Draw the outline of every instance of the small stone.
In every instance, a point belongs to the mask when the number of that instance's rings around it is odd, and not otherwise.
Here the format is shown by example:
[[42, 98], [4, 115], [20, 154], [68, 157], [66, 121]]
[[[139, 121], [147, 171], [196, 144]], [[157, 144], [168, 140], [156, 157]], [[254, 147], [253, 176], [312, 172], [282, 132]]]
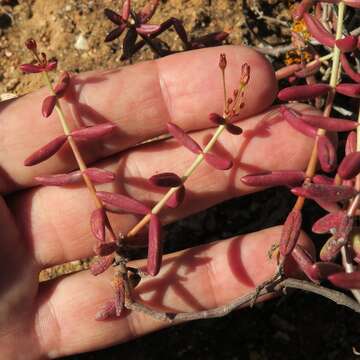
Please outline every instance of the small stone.
[[89, 46], [87, 40], [84, 36], [85, 35], [81, 34], [77, 37], [74, 47], [78, 50], [88, 50], [89, 48]]
[[10, 52], [10, 51], [6, 49], [5, 52], [5, 56], [9, 58], [10, 57], [12, 56], [12, 52]]
[[3, 93], [1, 94], [0, 95], [0, 102], [12, 99], [17, 97], [17, 95], [13, 93]]

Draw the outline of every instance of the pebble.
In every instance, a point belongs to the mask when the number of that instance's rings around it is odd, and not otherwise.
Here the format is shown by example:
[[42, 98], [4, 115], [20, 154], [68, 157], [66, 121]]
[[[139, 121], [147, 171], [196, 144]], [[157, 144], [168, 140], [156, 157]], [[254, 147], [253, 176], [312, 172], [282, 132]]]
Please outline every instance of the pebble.
[[13, 93], [4, 93], [0, 94], [0, 102], [7, 100], [12, 99], [17, 97], [17, 95]]
[[83, 34], [80, 34], [77, 38], [74, 47], [78, 50], [88, 50], [89, 48], [88, 42], [86, 38], [85, 38]]

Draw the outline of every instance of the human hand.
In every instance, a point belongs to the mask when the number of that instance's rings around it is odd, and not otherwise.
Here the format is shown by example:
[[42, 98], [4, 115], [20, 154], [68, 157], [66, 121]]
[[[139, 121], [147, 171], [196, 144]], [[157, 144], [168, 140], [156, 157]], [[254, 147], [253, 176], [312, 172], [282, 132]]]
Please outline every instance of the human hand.
[[[103, 145], [95, 144], [82, 146], [87, 162], [96, 162], [97, 167], [109, 169], [119, 175], [115, 184], [98, 186], [101, 190], [125, 192], [142, 201], [156, 201], [161, 196], [138, 179], [147, 179], [156, 172], [171, 171], [181, 175], [193, 159], [193, 155], [169, 139], [133, 148], [138, 143], [166, 132], [165, 123], [170, 120], [187, 130], [197, 130], [192, 135], [201, 145], [214, 130], [209, 129], [208, 112], [221, 112], [223, 104], [221, 81], [217, 65], [220, 52], [226, 52], [228, 60], [227, 83], [229, 90], [237, 85], [241, 64], [248, 62], [251, 67], [251, 85], [246, 90], [242, 126], [246, 135], [237, 137], [225, 133], [220, 139], [221, 151], [231, 155], [235, 165], [230, 171], [216, 171], [203, 164], [187, 183], [187, 198], [179, 209], [162, 213], [164, 223], [169, 223], [228, 199], [259, 190], [244, 185], [239, 179], [250, 169], [301, 169], [305, 167], [311, 148], [311, 140], [299, 134], [282, 121], [267, 121], [274, 110], [266, 110], [276, 96], [276, 83], [272, 69], [264, 58], [251, 50], [237, 47], [225, 47], [189, 52], [112, 71], [89, 73], [76, 77], [76, 88], [80, 95], [73, 105], [65, 105], [67, 116], [73, 124], [109, 121], [116, 123], [120, 130]], [[38, 274], [44, 268], [92, 255], [93, 240], [88, 220], [94, 205], [85, 187], [66, 188], [50, 187], [33, 188], [33, 176], [74, 170], [75, 163], [69, 150], [65, 148], [46, 162], [30, 168], [23, 167], [24, 158], [62, 131], [54, 113], [48, 120], [40, 117], [40, 106], [48, 91], [44, 89], [1, 105], [0, 121], [1, 147], [0, 154], [1, 172], [0, 187], [5, 199], [0, 204], [1, 245], [0, 260], [0, 346], [4, 359], [36, 359], [61, 356], [98, 349], [142, 335], [169, 325], [137, 312], [129, 312], [119, 320], [96, 322], [94, 316], [99, 305], [113, 296], [109, 272], [94, 278], [87, 270], [45, 283], [38, 284]], [[277, 264], [267, 256], [270, 246], [278, 240], [281, 228], [277, 227], [164, 256], [162, 271], [156, 278], [143, 280], [135, 291], [139, 298], [156, 308], [168, 311], [192, 311], [215, 307], [254, 290], [256, 286], [273, 275]], [[125, 232], [135, 224], [135, 218], [129, 214], [110, 218], [116, 230]], [[299, 241], [311, 249], [310, 241], [303, 235]], [[142, 261], [137, 261], [135, 266], [141, 266]]]

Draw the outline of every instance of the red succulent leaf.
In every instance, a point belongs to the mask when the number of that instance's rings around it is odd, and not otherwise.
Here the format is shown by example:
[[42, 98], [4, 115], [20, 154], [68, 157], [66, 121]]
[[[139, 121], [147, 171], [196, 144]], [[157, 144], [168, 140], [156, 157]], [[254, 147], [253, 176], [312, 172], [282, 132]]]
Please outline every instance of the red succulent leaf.
[[337, 170], [337, 171], [339, 175], [342, 179], [351, 179], [355, 177], [356, 175], [360, 173], [360, 151], [350, 153], [344, 157], [339, 166]]
[[170, 134], [182, 145], [192, 152], [196, 154], [198, 154], [202, 153], [202, 150], [200, 146], [182, 129], [176, 125], [170, 122], [167, 123], [167, 128]]
[[95, 320], [100, 321], [106, 320], [110, 318], [115, 317], [116, 315], [115, 303], [114, 300], [111, 300], [101, 305], [97, 312], [95, 316]]
[[[314, 278], [315, 277], [319, 280], [327, 279], [330, 275], [344, 271], [343, 267], [335, 263], [331, 262], [316, 262], [313, 266], [314, 270], [316, 269], [316, 271], [314, 271]], [[315, 275], [316, 273], [317, 277]]]
[[182, 181], [180, 177], [177, 175], [173, 173], [169, 172], [165, 172], [165, 173], [156, 174], [149, 178], [149, 182], [153, 185], [155, 186], [171, 188], [172, 187], [177, 187], [182, 185]]
[[215, 168], [219, 170], [226, 170], [230, 169], [233, 165], [233, 164], [232, 160], [224, 158], [212, 153], [204, 153], [204, 158], [207, 163]]
[[241, 178], [242, 182], [249, 186], [284, 186], [282, 185], [291, 186], [301, 185], [305, 178], [305, 173], [302, 171], [286, 170], [281, 171], [276, 171], [256, 173], [247, 175]]
[[349, 273], [343, 272], [339, 272], [328, 276], [328, 280], [333, 284], [338, 287], [348, 289], [359, 289], [360, 287], [360, 271], [357, 271]]
[[357, 136], [356, 132], [352, 131], [348, 134], [345, 147], [345, 154], [348, 155], [351, 153], [356, 151], [357, 145]]
[[57, 98], [60, 98], [64, 96], [68, 87], [70, 83], [70, 74], [66, 71], [62, 73], [57, 84], [54, 89], [55, 94]]
[[135, 45], [137, 37], [137, 33], [138, 34], [135, 28], [130, 28], [127, 32], [124, 38], [123, 45], [123, 52], [125, 57], [127, 58], [131, 58], [134, 53], [135, 49]]
[[283, 117], [291, 126], [292, 127], [303, 134], [310, 137], [316, 137], [317, 132], [316, 128], [303, 121], [299, 115], [293, 110], [286, 107], [286, 106], [282, 105], [280, 108], [280, 111]]
[[145, 5], [143, 9], [139, 11], [137, 15], [139, 19], [140, 23], [144, 24], [148, 22], [152, 17], [155, 12], [157, 7], [159, 3], [159, 0], [148, 0], [147, 4]]
[[104, 15], [112, 22], [117, 25], [125, 24], [121, 16], [112, 10], [107, 8], [105, 8], [104, 11]]
[[302, 70], [302, 65], [300, 64], [292, 64], [283, 67], [276, 71], [276, 79], [279, 80], [284, 79], [288, 77], [293, 75], [296, 72]]
[[160, 30], [160, 26], [159, 25], [143, 24], [136, 28], [137, 33], [144, 35], [150, 35], [159, 31]]
[[226, 122], [224, 118], [218, 114], [216, 113], [210, 113], [209, 116], [209, 120], [213, 123], [217, 125], [224, 125]]
[[36, 176], [35, 179], [37, 183], [37, 184], [47, 186], [61, 186], [75, 184], [80, 183], [82, 178], [82, 175], [80, 171], [76, 171], [66, 174], [58, 174], [50, 175]]
[[296, 7], [294, 11], [292, 13], [293, 18], [297, 21], [301, 20], [304, 14], [309, 11], [316, 2], [316, 0], [302, 0]]
[[129, 17], [131, 6], [131, 1], [129, 0], [124, 0], [123, 6], [122, 9], [122, 16], [121, 16], [124, 21], [127, 21]]
[[183, 201], [185, 197], [185, 188], [184, 186], [180, 186], [176, 191], [169, 199], [166, 203], [166, 206], [170, 208], [177, 208]]
[[125, 292], [124, 283], [122, 279], [123, 278], [116, 277], [112, 279], [112, 283], [114, 290], [114, 294], [115, 314], [118, 318], [122, 313], [125, 307]]
[[293, 250], [298, 240], [300, 234], [302, 221], [302, 215], [300, 210], [294, 209], [288, 215], [283, 227], [280, 240], [280, 253], [282, 256], [286, 256], [290, 254]]
[[19, 66], [20, 70], [25, 73], [39, 73], [45, 71], [43, 66], [42, 65], [28, 64], [23, 64]]
[[191, 47], [194, 49], [213, 46], [220, 44], [229, 36], [229, 33], [221, 31], [222, 32], [218, 32], [210, 33], [204, 36], [192, 39], [191, 43]]
[[107, 256], [98, 258], [97, 260], [90, 265], [90, 270], [93, 276], [94, 275], [95, 276], [100, 274], [107, 270], [112, 264], [114, 259], [114, 255], [109, 255]]
[[109, 123], [105, 123], [103, 124], [80, 128], [73, 131], [72, 131], [70, 135], [76, 140], [79, 141], [84, 141], [97, 140], [105, 136], [110, 134], [116, 129], [116, 125]]
[[188, 37], [182, 22], [181, 20], [174, 18], [172, 18], [172, 22], [176, 32], [181, 40], [184, 44], [188, 44], [189, 40], [188, 41]]
[[349, 131], [355, 129], [358, 125], [356, 121], [337, 118], [327, 117], [315, 115], [310, 115], [302, 114], [300, 119], [314, 127], [336, 132], [342, 132]]
[[295, 101], [293, 100], [301, 101], [313, 99], [319, 96], [326, 95], [331, 88], [328, 84], [312, 84], [308, 85], [302, 85], [287, 87], [279, 91], [278, 98], [283, 101]]
[[243, 130], [242, 128], [231, 123], [227, 123], [229, 124], [226, 124], [226, 129], [230, 134], [234, 135], [238, 135], [242, 134]]
[[126, 23], [122, 23], [124, 24], [120, 24], [119, 27], [117, 27], [109, 32], [105, 38], [104, 41], [107, 42], [113, 41], [115, 39], [121, 36], [121, 35], [126, 28], [127, 27]]
[[160, 269], [162, 260], [162, 254], [161, 231], [161, 224], [157, 215], [151, 214], [150, 222], [149, 227], [149, 243], [148, 247], [147, 266], [147, 272], [152, 276], [157, 275]]
[[360, 84], [344, 83], [342, 83], [336, 86], [336, 92], [337, 92], [346, 96], [358, 98], [360, 95]]
[[360, 83], [360, 73], [357, 72], [353, 70], [345, 54], [341, 54], [341, 63], [344, 70], [347, 75], [354, 81], [358, 83]]
[[335, 43], [338, 48], [343, 52], [351, 52], [357, 49], [358, 38], [355, 36], [350, 35], [340, 39], [336, 40]]
[[57, 153], [67, 140], [67, 136], [65, 135], [60, 135], [38, 150], [36, 151], [32, 154], [24, 161], [24, 165], [27, 166], [32, 166], [42, 162], [46, 160], [52, 156], [56, 153]]
[[319, 219], [313, 224], [312, 229], [313, 232], [319, 234], [327, 233], [329, 232], [334, 233], [336, 230], [340, 225], [343, 220], [343, 218], [347, 216], [345, 211], [340, 211], [338, 212], [334, 212], [330, 213]]
[[96, 168], [87, 168], [84, 172], [90, 179], [93, 182], [97, 184], [103, 184], [108, 183], [114, 181], [115, 177], [116, 177], [114, 173], [113, 172], [102, 169]]
[[335, 40], [331, 33], [328, 32], [323, 26], [319, 20], [307, 13], [304, 13], [303, 17], [308, 30], [312, 36], [314, 38], [319, 42], [324, 45], [329, 47], [333, 47], [335, 42]]
[[304, 248], [300, 245], [296, 245], [291, 253], [292, 258], [293, 258], [299, 267], [312, 281], [316, 281], [317, 280], [313, 278], [313, 270], [312, 266], [314, 263], [314, 261], [310, 253]]
[[330, 140], [326, 135], [321, 135], [318, 139], [318, 156], [319, 160], [322, 170], [326, 172], [330, 172], [334, 170], [337, 164], [337, 156], [336, 151], [333, 144]]
[[43, 100], [42, 107], [42, 115], [47, 118], [48, 117], [52, 114], [53, 110], [54, 109], [57, 102], [57, 97], [54, 95], [50, 95], [52, 96], [48, 96]]
[[97, 240], [98, 239], [101, 242], [105, 242], [105, 219], [106, 221], [105, 210], [102, 208], [98, 208], [93, 211], [90, 218], [91, 229], [93, 234]]
[[329, 202], [336, 202], [349, 199], [353, 197], [357, 194], [357, 191], [351, 187], [339, 185], [340, 186], [321, 184], [315, 184], [311, 183], [305, 185], [301, 187], [294, 188], [291, 190], [295, 195], [316, 200], [316, 199], [325, 200]]
[[48, 62], [44, 67], [44, 71], [48, 72], [56, 69], [57, 67], [57, 60], [53, 60], [55, 61]]
[[121, 194], [117, 194], [103, 191], [99, 191], [95, 194], [107, 205], [110, 205], [114, 210], [112, 211], [127, 212], [135, 214], [145, 215], [151, 212], [149, 208], [140, 202], [127, 196]]

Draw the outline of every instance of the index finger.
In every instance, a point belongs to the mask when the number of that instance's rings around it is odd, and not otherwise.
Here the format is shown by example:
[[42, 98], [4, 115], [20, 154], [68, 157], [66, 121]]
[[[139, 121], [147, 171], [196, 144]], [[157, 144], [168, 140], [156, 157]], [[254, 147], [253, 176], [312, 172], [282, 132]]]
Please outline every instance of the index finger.
[[[70, 104], [62, 100], [67, 119], [73, 128], [86, 125], [92, 125], [109, 121], [114, 123], [119, 127], [116, 133], [106, 139], [106, 144], [98, 142], [83, 147], [83, 155], [88, 163], [111, 155], [145, 140], [166, 133], [166, 122], [172, 121], [187, 130], [201, 129], [211, 126], [208, 120], [208, 112], [221, 112], [224, 100], [220, 72], [217, 67], [220, 52], [225, 52], [228, 59], [227, 76], [227, 88], [232, 89], [238, 86], [241, 65], [246, 62], [251, 66], [251, 80], [245, 94], [245, 106], [242, 112], [242, 117], [248, 117], [261, 111], [271, 104], [276, 94], [276, 81], [271, 66], [263, 56], [253, 50], [242, 47], [228, 46], [187, 52], [110, 71], [102, 71], [86, 73], [73, 78], [74, 90]], [[0, 133], [1, 139], [0, 162], [3, 174], [0, 178], [0, 191], [4, 193], [20, 188], [32, 186], [34, 176], [70, 171], [77, 167], [67, 145], [53, 157], [45, 162], [30, 168], [23, 166], [24, 158], [63, 132], [55, 112], [47, 119], [43, 119], [40, 112], [42, 100], [48, 93], [48, 89], [42, 89], [10, 103], [0, 106]]]

